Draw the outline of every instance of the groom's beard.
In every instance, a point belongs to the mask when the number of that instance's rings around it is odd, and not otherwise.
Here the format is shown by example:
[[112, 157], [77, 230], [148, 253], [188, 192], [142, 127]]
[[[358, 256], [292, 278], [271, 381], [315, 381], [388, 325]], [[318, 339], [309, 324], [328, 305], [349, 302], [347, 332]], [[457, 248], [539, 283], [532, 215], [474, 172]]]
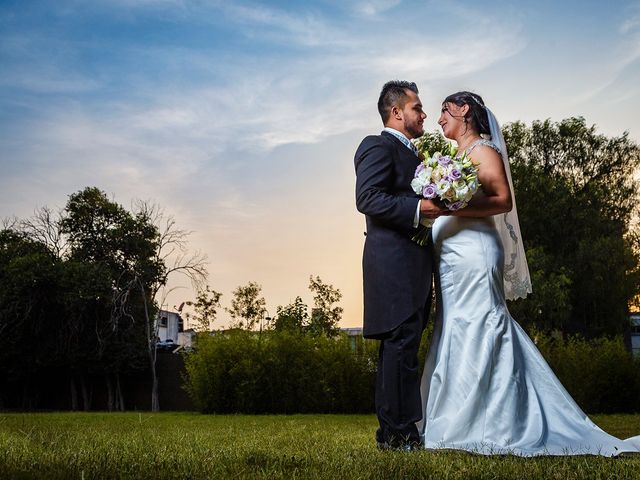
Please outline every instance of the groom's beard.
[[421, 137], [424, 133], [424, 129], [422, 125], [423, 124], [419, 124], [415, 123], [409, 124], [405, 123], [405, 131], [407, 131], [410, 135], [409, 139], [413, 139]]

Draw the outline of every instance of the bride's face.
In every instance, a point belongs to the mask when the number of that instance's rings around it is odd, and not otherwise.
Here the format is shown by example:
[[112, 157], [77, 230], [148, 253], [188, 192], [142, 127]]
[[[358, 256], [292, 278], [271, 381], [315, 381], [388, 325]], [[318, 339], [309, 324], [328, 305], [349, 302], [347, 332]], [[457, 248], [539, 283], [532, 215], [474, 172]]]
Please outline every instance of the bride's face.
[[453, 103], [443, 103], [440, 116], [437, 123], [442, 127], [443, 134], [446, 138], [453, 139], [457, 138], [465, 129], [465, 124], [464, 119], [469, 107], [466, 104], [460, 107]]

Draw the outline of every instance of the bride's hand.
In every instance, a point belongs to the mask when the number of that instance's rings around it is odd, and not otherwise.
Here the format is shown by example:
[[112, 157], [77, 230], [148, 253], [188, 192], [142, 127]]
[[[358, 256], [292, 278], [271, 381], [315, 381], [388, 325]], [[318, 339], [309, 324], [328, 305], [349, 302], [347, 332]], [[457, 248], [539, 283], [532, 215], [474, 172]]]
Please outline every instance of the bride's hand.
[[441, 216], [446, 215], [450, 215], [451, 211], [447, 209], [442, 205], [438, 202], [432, 200], [426, 199], [420, 199], [420, 213], [421, 217], [431, 219], [435, 219]]

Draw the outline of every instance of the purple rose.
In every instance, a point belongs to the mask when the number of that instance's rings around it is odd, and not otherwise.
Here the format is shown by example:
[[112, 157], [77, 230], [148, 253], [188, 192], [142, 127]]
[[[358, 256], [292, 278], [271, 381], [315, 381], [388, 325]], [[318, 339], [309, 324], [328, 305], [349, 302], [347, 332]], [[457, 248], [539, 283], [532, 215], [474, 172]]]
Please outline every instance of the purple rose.
[[422, 194], [424, 198], [431, 199], [435, 198], [437, 194], [437, 190], [435, 184], [427, 184], [423, 189], [423, 190]]
[[463, 201], [458, 201], [449, 205], [448, 208], [453, 211], [458, 210], [465, 206], [465, 202]]
[[453, 160], [448, 156], [442, 156], [438, 158], [438, 163], [442, 166], [447, 166]]
[[418, 176], [426, 167], [425, 167], [424, 163], [420, 162], [416, 169], [415, 174], [414, 176]]
[[451, 180], [451, 181], [455, 181], [461, 178], [462, 175], [460, 171], [456, 169], [454, 169], [450, 172], [449, 176]]

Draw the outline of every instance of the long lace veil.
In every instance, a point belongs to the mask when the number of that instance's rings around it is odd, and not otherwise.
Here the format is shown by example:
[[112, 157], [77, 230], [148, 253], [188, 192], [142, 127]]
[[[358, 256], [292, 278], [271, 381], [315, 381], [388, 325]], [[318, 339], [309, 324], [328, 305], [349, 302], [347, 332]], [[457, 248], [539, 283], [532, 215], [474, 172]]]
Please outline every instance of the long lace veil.
[[511, 192], [513, 208], [510, 212], [493, 216], [496, 227], [502, 241], [505, 259], [504, 268], [504, 281], [505, 297], [510, 300], [524, 298], [532, 291], [530, 275], [523, 245], [519, 223], [515, 196], [509, 162], [506, 146], [499, 124], [493, 113], [485, 107], [488, 116], [491, 136], [491, 141], [499, 148], [503, 161]]

